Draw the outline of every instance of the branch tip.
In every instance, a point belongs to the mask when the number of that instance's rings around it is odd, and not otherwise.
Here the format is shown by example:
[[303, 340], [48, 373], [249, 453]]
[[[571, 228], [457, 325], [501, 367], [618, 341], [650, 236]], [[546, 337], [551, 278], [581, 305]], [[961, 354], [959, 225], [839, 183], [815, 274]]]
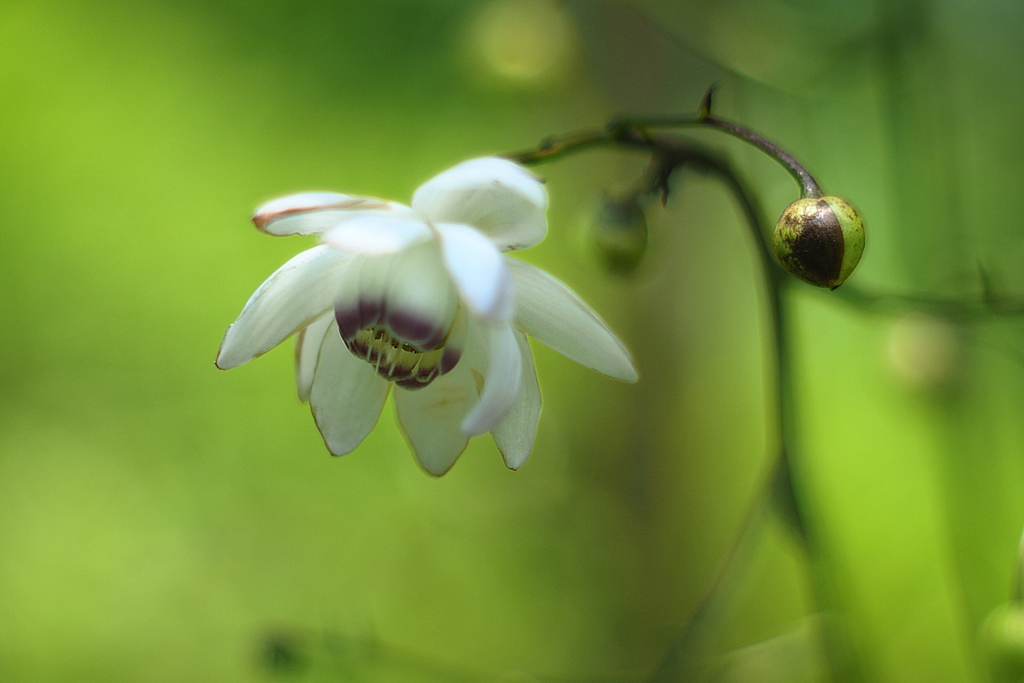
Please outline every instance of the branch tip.
[[698, 119], [705, 119], [710, 117], [713, 93], [718, 88], [718, 83], [716, 82], [709, 86], [702, 99], [698, 109]]

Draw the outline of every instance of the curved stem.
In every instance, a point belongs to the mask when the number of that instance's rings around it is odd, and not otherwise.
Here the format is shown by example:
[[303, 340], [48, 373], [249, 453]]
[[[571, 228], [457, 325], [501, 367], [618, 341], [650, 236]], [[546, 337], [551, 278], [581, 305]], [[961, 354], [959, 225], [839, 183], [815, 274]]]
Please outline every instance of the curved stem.
[[785, 167], [801, 186], [801, 198], [820, 198], [823, 194], [818, 184], [806, 169], [796, 161], [794, 157], [773, 143], [750, 130], [728, 121], [707, 116], [701, 119], [696, 123], [719, 129], [754, 145]]
[[[765, 323], [771, 328], [771, 351], [775, 373], [772, 399], [777, 411], [774, 417], [778, 442], [763, 481], [709, 585], [649, 682], [658, 683], [679, 680], [681, 676], [697, 675], [706, 661], [698, 655], [721, 611], [730, 584], [741, 575], [744, 564], [763, 533], [766, 510], [774, 510], [796, 535], [810, 562], [813, 595], [821, 610], [837, 609], [822, 552], [810, 527], [805, 503], [794, 480], [791, 463], [795, 417], [791, 369], [793, 363], [782, 293], [787, 280], [777, 264], [763, 228], [764, 221], [755, 198], [726, 161], [669, 133], [655, 133], [632, 123], [619, 123], [603, 131], [593, 130], [549, 140], [537, 150], [509, 156], [523, 164], [542, 163], [591, 146], [605, 145], [646, 150], [654, 156], [653, 187], [667, 197], [669, 177], [673, 171], [686, 167], [715, 176], [729, 188], [744, 214], [744, 224], [753, 240], [763, 279], [766, 301]], [[822, 632], [823, 648], [835, 681], [856, 681], [862, 678], [849, 654], [847, 639], [841, 632]], [[709, 122], [723, 130], [733, 130], [749, 141], [765, 143], [791, 169], [804, 188], [805, 197], [819, 191], [812, 178], [791, 157], [758, 136], [739, 127], [727, 129], [724, 122], [704, 116], [697, 124]]]
[[[588, 148], [603, 147], [644, 150], [654, 156], [655, 174], [642, 180], [639, 187], [668, 192], [668, 177], [675, 169], [686, 167], [712, 174], [730, 189], [742, 209], [762, 265], [766, 310], [764, 323], [770, 325], [776, 376], [772, 398], [777, 409], [778, 443], [769, 459], [768, 475], [753, 495], [748, 509], [718, 567], [687, 620], [677, 634], [650, 681], [660, 683], [695, 678], [712, 646], [715, 625], [722, 617], [734, 582], [742, 577], [748, 558], [763, 535], [766, 509], [770, 506], [797, 536], [809, 562], [812, 596], [817, 608], [826, 614], [843, 615], [844, 599], [836, 590], [841, 566], [831, 554], [827, 537], [817, 525], [800, 482], [800, 449], [792, 371], [795, 360], [787, 318], [792, 311], [782, 293], [788, 281], [776, 263], [754, 198], [728, 164], [712, 154], [690, 144], [669, 129], [705, 127], [727, 133], [759, 149], [782, 165], [800, 185], [803, 198], [822, 197], [822, 191], [810, 173], [789, 154], [770, 141], [738, 124], [710, 116], [710, 92], [696, 116], [619, 119], [600, 129], [590, 129], [547, 139], [537, 148], [506, 156], [524, 165], [542, 164]], [[885, 293], [849, 285], [831, 295], [854, 307], [870, 311], [921, 310], [966, 322], [992, 315], [1024, 316], [1024, 299], [994, 293], [984, 269], [979, 266], [982, 293], [976, 300], [909, 292]], [[854, 639], [841, 618], [827, 621], [820, 637], [833, 680], [857, 682], [874, 677], [869, 663], [855, 657]], [[1024, 604], [1024, 537], [1014, 570], [1010, 599], [1016, 605]]]
[[693, 127], [704, 126], [727, 133], [752, 145], [773, 159], [785, 168], [800, 186], [802, 198], [820, 198], [823, 194], [818, 184], [811, 174], [790, 154], [762, 136], [744, 127], [730, 121], [713, 117], [703, 112], [694, 117], [674, 118], [676, 117], [628, 119], [612, 122], [608, 127], [613, 131], [617, 131], [634, 129], [645, 132], [651, 129]]
[[802, 198], [818, 198], [824, 195], [814, 177], [789, 153], [760, 135], [733, 122], [710, 116], [712, 88], [705, 95], [697, 115], [693, 117], [626, 117], [613, 120], [603, 129], [588, 129], [563, 136], [546, 138], [536, 149], [506, 155], [509, 159], [525, 165], [529, 165], [553, 160], [570, 153], [586, 148], [607, 144], [644, 145], [650, 141], [652, 131], [656, 129], [704, 126], [727, 133], [752, 145], [773, 159], [785, 168], [800, 186]]

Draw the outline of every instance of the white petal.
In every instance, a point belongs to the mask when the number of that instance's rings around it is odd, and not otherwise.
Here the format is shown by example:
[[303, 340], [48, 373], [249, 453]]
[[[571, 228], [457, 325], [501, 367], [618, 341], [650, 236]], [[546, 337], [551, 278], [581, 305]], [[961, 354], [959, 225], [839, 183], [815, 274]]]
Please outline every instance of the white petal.
[[448, 224], [439, 224], [434, 227], [438, 231], [445, 266], [452, 277], [461, 296], [473, 314], [495, 323], [505, 322], [511, 317], [513, 310], [513, 285], [504, 259], [493, 243], [480, 232], [466, 225]]
[[464, 358], [451, 372], [434, 380], [428, 387], [416, 390], [406, 390], [396, 387], [394, 401], [399, 421], [413, 451], [424, 469], [435, 476], [440, 476], [447, 472], [467, 446], [468, 437], [459, 426], [478, 398], [478, 394], [472, 370], [471, 358]]
[[461, 428], [464, 434], [471, 436], [491, 430], [503, 420], [511, 409], [519, 389], [522, 370], [522, 357], [512, 326], [507, 324], [495, 326], [484, 324], [480, 326], [487, 354], [487, 367], [483, 375], [483, 386], [478, 402], [462, 422]]
[[428, 243], [408, 249], [395, 258], [391, 266], [384, 304], [384, 321], [389, 330], [399, 338], [424, 350], [436, 349], [441, 344], [452, 325], [459, 299], [443, 263], [437, 242], [432, 240]]
[[337, 287], [334, 298], [334, 306], [336, 317], [341, 329], [341, 335], [347, 340], [351, 341], [359, 330], [371, 327], [378, 323], [383, 313], [383, 303], [388, 284], [388, 279], [394, 256], [372, 256], [360, 255], [354, 257], [350, 266], [344, 270]]
[[428, 241], [432, 238], [432, 233], [424, 222], [415, 218], [403, 218], [394, 215], [378, 214], [366, 214], [347, 221], [325, 233], [323, 237], [324, 242], [342, 250], [358, 254], [391, 254], [396, 253], [416, 243]]
[[236, 367], [271, 349], [330, 307], [342, 275], [351, 257], [345, 253], [327, 246], [320, 246], [300, 253], [287, 262], [266, 280], [250, 298], [237, 320], [227, 329], [215, 364], [222, 370]]
[[414, 209], [428, 217], [433, 223], [458, 223], [471, 225], [486, 234], [503, 251], [531, 246], [542, 240], [546, 232], [545, 214], [547, 199], [543, 185], [524, 168], [506, 159], [496, 158], [481, 158], [465, 162], [440, 174], [427, 182], [414, 193], [411, 204]]
[[439, 346], [451, 326], [458, 304], [458, 297], [442, 261], [436, 242], [432, 241], [395, 254], [378, 256], [358, 255], [340, 280], [334, 300], [335, 315], [345, 339], [351, 341], [359, 331], [383, 323], [400, 339], [416, 346], [421, 350], [432, 350]]
[[516, 300], [515, 325], [544, 344], [573, 360], [613, 378], [629, 382], [637, 382], [638, 376], [628, 350], [596, 313], [565, 285], [546, 273], [528, 264], [506, 257], [509, 270], [515, 283]]
[[331, 324], [322, 344], [310, 394], [310, 405], [318, 428], [329, 451], [336, 456], [347, 454], [357, 447], [376, 425], [391, 385], [379, 377], [372, 366], [352, 355], [341, 340], [336, 324]]
[[271, 201], [258, 208], [252, 219], [257, 228], [272, 235], [298, 235], [319, 234], [353, 218], [368, 215], [411, 215], [411, 210], [403, 205], [374, 198], [356, 197], [336, 193], [313, 192], [292, 195]]
[[334, 319], [333, 311], [328, 311], [299, 331], [296, 339], [295, 358], [297, 391], [300, 399], [304, 402], [308, 400], [312, 384], [322, 342]]
[[519, 347], [522, 363], [522, 377], [518, 394], [509, 414], [490, 432], [508, 468], [514, 470], [519, 469], [526, 461], [532, 449], [541, 412], [542, 400], [529, 343], [524, 334], [516, 330], [515, 335]]

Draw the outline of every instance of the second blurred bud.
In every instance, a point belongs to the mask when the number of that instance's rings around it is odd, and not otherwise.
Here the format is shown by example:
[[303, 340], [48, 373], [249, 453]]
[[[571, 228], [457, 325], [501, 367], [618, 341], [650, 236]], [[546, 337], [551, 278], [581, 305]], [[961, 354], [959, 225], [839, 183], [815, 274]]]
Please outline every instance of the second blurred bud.
[[646, 250], [648, 234], [645, 212], [647, 197], [638, 195], [635, 191], [619, 195], [613, 195], [606, 193], [590, 206], [584, 219], [586, 240], [595, 248], [601, 264], [611, 272], [621, 275], [631, 274], [641, 261]]

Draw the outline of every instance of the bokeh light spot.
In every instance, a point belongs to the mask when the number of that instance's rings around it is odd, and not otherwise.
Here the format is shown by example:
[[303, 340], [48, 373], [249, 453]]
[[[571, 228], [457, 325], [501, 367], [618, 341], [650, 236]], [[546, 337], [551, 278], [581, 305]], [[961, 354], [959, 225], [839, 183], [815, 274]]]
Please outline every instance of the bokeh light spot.
[[481, 7], [470, 29], [474, 50], [488, 71], [511, 81], [524, 82], [536, 81], [550, 76], [564, 65], [574, 46], [574, 33], [571, 21], [559, 6], [545, 0], [496, 0]]
[[910, 385], [925, 388], [935, 388], [948, 382], [953, 376], [960, 357], [960, 344], [956, 330], [950, 323], [942, 319], [920, 314], [909, 314], [896, 321], [889, 335], [887, 347], [888, 361], [895, 375]]

